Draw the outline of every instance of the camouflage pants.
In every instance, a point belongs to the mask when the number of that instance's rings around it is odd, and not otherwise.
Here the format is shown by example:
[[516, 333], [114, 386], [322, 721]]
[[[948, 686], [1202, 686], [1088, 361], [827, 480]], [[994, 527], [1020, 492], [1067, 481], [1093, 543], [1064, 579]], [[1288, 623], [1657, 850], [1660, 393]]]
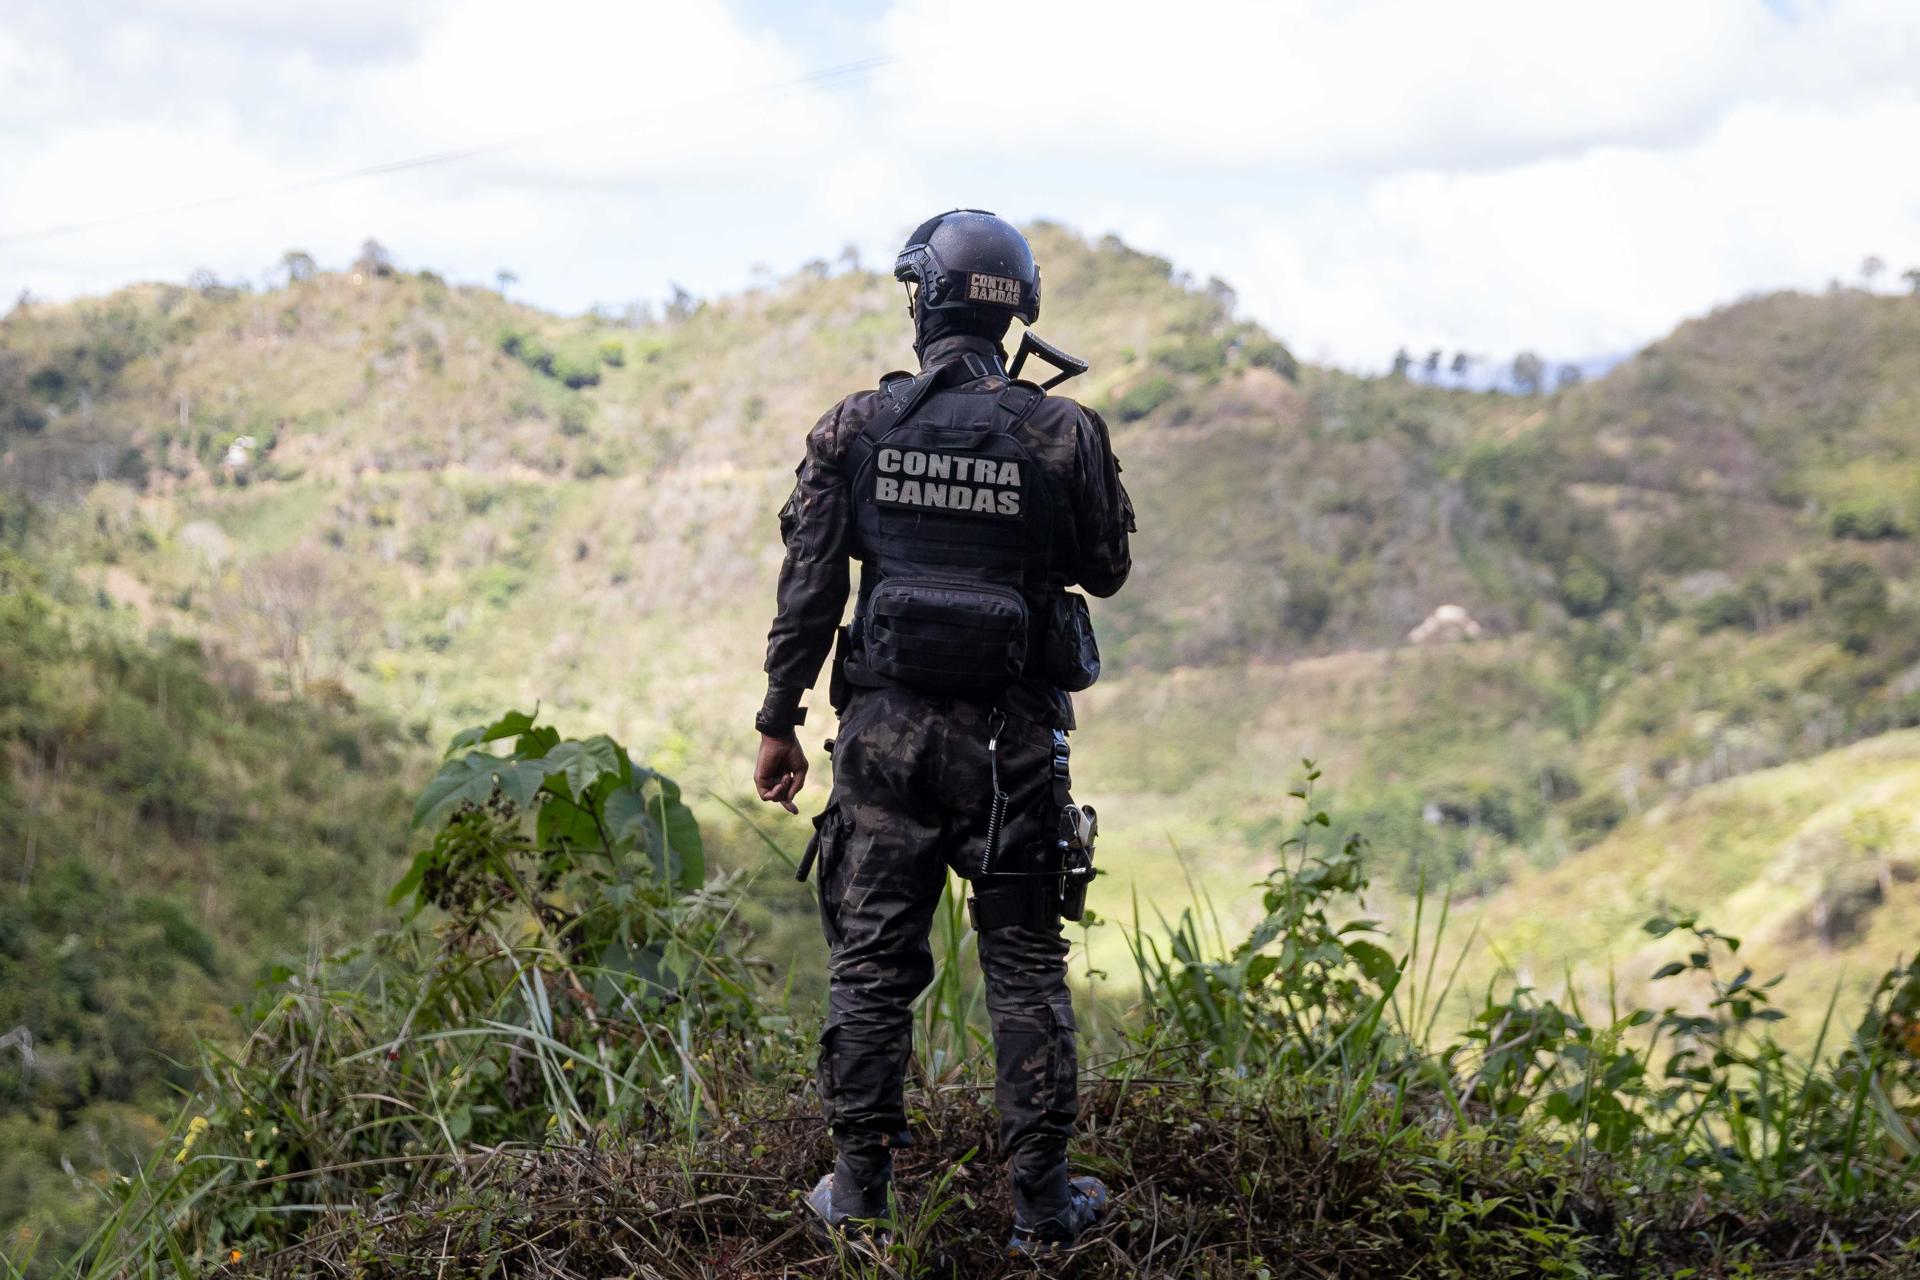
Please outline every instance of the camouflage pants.
[[[830, 951], [829, 1013], [821, 1039], [819, 1085], [827, 1121], [840, 1153], [835, 1196], [845, 1174], [885, 1186], [888, 1142], [906, 1126], [901, 1092], [912, 1043], [910, 1004], [934, 976], [929, 931], [950, 867], [971, 878], [984, 845], [991, 799], [987, 709], [972, 702], [889, 688], [857, 691], [842, 717], [834, 753], [834, 788], [820, 826], [819, 864], [821, 913]], [[1065, 974], [1067, 947], [1057, 915], [1042, 923], [1002, 925], [980, 935], [979, 950], [994, 1038], [1001, 1151], [1009, 1162], [1016, 1197], [1033, 1221], [1066, 1206], [1065, 1151], [1076, 1113], [1075, 1025]], [[997, 772], [1010, 801], [994, 870], [1042, 870], [1058, 823], [1050, 773], [1051, 731], [1009, 716], [999, 735]]]

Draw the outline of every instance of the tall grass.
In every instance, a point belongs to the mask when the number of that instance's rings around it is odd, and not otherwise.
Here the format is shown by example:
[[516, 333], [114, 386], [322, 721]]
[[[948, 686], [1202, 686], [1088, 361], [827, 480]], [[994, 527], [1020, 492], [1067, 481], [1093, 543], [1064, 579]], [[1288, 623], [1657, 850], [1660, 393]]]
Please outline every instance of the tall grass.
[[[1282, 1246], [1361, 1273], [1608, 1276], [1624, 1251], [1722, 1259], [1759, 1248], [1758, 1237], [1672, 1235], [1710, 1206], [1790, 1220], [1807, 1257], [1843, 1245], [1857, 1258], [1914, 1256], [1885, 1203], [1920, 1204], [1920, 965], [1891, 971], [1855, 1030], [1829, 1005], [1813, 1055], [1793, 1058], [1771, 1039], [1773, 983], [1735, 966], [1740, 943], [1687, 916], [1652, 919], [1648, 932], [1682, 944], [1682, 957], [1654, 975], [1675, 993], [1666, 1007], [1589, 1011], [1516, 986], [1485, 991], [1464, 1033], [1436, 1043], [1466, 948], [1450, 898], [1417, 894], [1404, 940], [1366, 916], [1366, 840], [1333, 837], [1310, 763], [1294, 796], [1302, 812], [1258, 887], [1264, 915], [1237, 940], [1201, 892], [1174, 917], [1134, 915], [1124, 928], [1138, 993], [1090, 992], [1085, 1157], [1122, 1192], [1122, 1211], [1105, 1239], [1116, 1273], [1247, 1274]], [[188, 1275], [222, 1261], [287, 1274], [388, 1249], [449, 1265], [594, 1274], [542, 1252], [559, 1235], [594, 1267], [630, 1265], [625, 1245], [566, 1225], [611, 1212], [657, 1275], [706, 1275], [725, 1257], [789, 1268], [805, 1256], [794, 1197], [828, 1154], [809, 1102], [791, 1091], [808, 1073], [807, 1017], [750, 973], [734, 901], [741, 882], [698, 874], [699, 844], [672, 785], [605, 740], [564, 741], [520, 715], [462, 735], [419, 809], [428, 843], [398, 892], [426, 913], [358, 949], [279, 976], [252, 1010], [244, 1042], [208, 1048], [173, 1143], [114, 1190], [96, 1236], [71, 1260], [15, 1259], [15, 1275]], [[916, 1010], [918, 1118], [934, 1148], [918, 1167], [909, 1148], [891, 1241], [838, 1259], [856, 1275], [934, 1274], [979, 1253], [989, 1032], [958, 891], [935, 920], [937, 976]]]

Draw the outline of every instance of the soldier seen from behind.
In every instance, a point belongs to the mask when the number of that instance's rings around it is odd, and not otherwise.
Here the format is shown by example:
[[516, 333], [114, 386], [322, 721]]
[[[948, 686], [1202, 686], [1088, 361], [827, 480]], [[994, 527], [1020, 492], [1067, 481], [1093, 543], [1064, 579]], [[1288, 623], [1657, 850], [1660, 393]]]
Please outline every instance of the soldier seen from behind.
[[[1072, 1242], [1103, 1214], [1108, 1190], [1094, 1177], [1069, 1177], [1066, 1152], [1077, 1110], [1077, 1058], [1062, 919], [1079, 919], [1091, 870], [1092, 816], [1068, 797], [1066, 733], [1074, 725], [1070, 693], [1092, 684], [1099, 666], [1085, 599], [1068, 588], [1110, 597], [1127, 579], [1133, 517], [1103, 421], [1092, 411], [1016, 377], [1030, 349], [1069, 375], [1086, 367], [1026, 334], [1010, 373], [1003, 342], [1014, 318], [1030, 325], [1039, 313], [1040, 279], [1027, 242], [1011, 224], [980, 210], [956, 210], [920, 225], [896, 260], [895, 276], [906, 284], [921, 368], [845, 398], [814, 426], [780, 523], [786, 551], [769, 641], [755, 785], [761, 798], [792, 810], [809, 765], [794, 731], [807, 714], [799, 703], [832, 653], [831, 701], [838, 714], [832, 789], [800, 873], [817, 864], [821, 916], [829, 947], [830, 1004], [820, 1046], [818, 1086], [838, 1159], [806, 1200], [830, 1230], [886, 1217], [893, 1146], [906, 1129], [902, 1090], [912, 1042], [910, 1005], [934, 975], [929, 930], [950, 867], [967, 880], [994, 1036], [1001, 1153], [1009, 1167], [1016, 1215], [1009, 1250], [1020, 1255]], [[853, 561], [862, 566], [851, 625], [841, 628]]]

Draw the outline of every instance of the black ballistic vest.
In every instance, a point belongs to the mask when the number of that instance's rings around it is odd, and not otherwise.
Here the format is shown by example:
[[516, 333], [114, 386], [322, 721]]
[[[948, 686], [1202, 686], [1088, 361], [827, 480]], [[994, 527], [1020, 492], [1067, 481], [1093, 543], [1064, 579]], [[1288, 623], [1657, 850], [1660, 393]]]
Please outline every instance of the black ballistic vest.
[[1056, 521], [1063, 510], [1042, 467], [1018, 438], [1017, 430], [1045, 395], [1038, 387], [1013, 381], [998, 390], [963, 390], [953, 384], [974, 378], [975, 371], [958, 362], [885, 384], [883, 405], [850, 447], [847, 459], [854, 508], [853, 553], [863, 564], [847, 676], [857, 684], [895, 683], [934, 692], [992, 697], [1029, 671], [1040, 672], [1052, 597], [1064, 594], [1049, 573]]

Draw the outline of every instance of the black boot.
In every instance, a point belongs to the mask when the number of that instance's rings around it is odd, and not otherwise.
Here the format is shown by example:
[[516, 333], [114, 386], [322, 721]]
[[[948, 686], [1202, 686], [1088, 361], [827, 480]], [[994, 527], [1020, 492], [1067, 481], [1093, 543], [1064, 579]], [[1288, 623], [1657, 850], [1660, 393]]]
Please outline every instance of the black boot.
[[1016, 1259], [1041, 1255], [1072, 1245], [1106, 1213], [1110, 1198], [1106, 1185], [1097, 1178], [1085, 1175], [1068, 1178], [1063, 1168], [1056, 1179], [1036, 1195], [1024, 1194], [1017, 1185], [1014, 1192], [1015, 1223], [1007, 1248], [1008, 1257]]
[[817, 1226], [831, 1232], [846, 1231], [850, 1223], [865, 1223], [885, 1220], [888, 1214], [888, 1195], [891, 1183], [891, 1156], [884, 1146], [861, 1143], [844, 1143], [838, 1155], [833, 1172], [823, 1177], [804, 1199], [818, 1219]]

